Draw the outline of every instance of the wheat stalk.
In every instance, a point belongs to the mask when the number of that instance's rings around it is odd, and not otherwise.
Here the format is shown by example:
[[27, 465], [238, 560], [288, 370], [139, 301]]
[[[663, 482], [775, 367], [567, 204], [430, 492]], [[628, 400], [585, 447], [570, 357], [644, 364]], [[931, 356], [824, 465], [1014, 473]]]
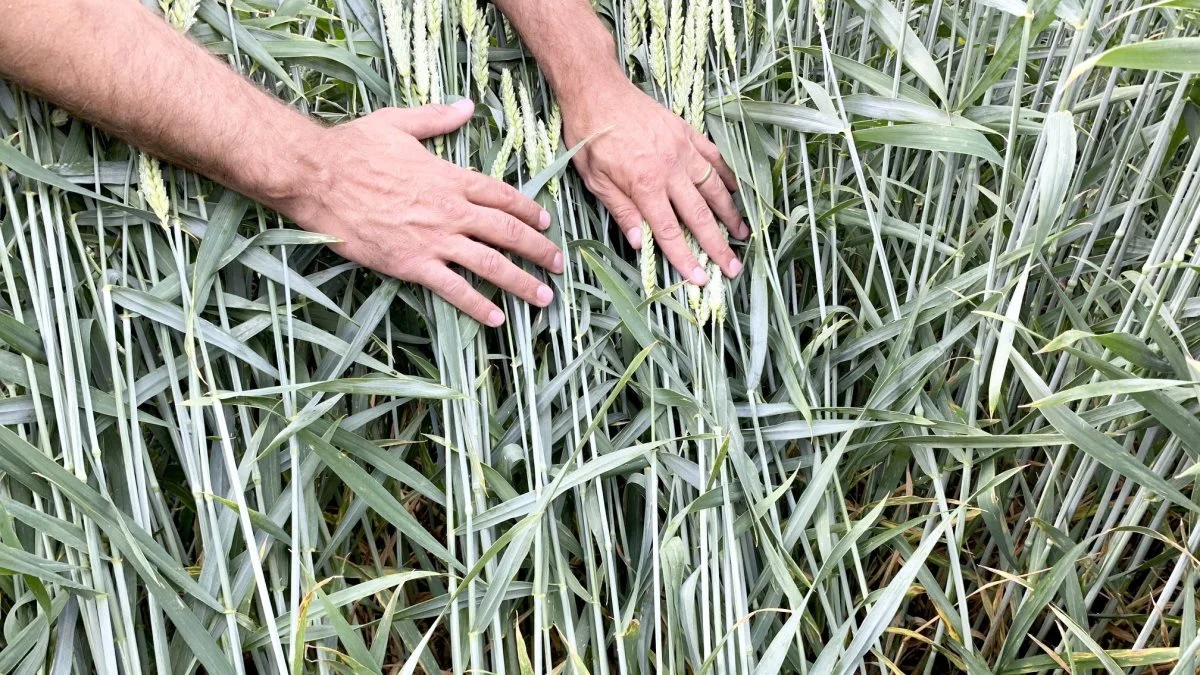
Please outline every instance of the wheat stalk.
[[161, 225], [167, 226], [171, 206], [159, 161], [154, 157], [143, 152], [138, 152], [138, 192], [146, 204], [155, 215]]
[[639, 256], [642, 287], [647, 296], [652, 295], [657, 288], [657, 258], [654, 237], [648, 223], [643, 222], [641, 228], [641, 247]]
[[527, 168], [531, 174], [536, 174], [540, 170], [542, 158], [540, 136], [538, 132], [538, 120], [534, 110], [529, 90], [523, 79], [518, 86], [518, 94], [520, 106], [519, 118], [522, 129], [521, 134], [524, 144], [524, 154]]
[[[0, 496], [0, 672], [379, 672], [644, 673], [907, 672], [1196, 671], [1197, 441], [1194, 355], [1200, 353], [1200, 148], [1189, 134], [1198, 32], [1185, 7], [1070, 3], [822, 3], [617, 0], [594, 3], [602, 19], [623, 22], [629, 78], [710, 136], [736, 173], [752, 238], [731, 244], [746, 270], [731, 280], [687, 237], [709, 283], [682, 283], [643, 222], [639, 242], [615, 236], [604, 206], [571, 168], [552, 176], [533, 197], [553, 215], [564, 273], [535, 272], [556, 294], [550, 308], [535, 307], [454, 267], [507, 314], [502, 329], [483, 328], [425, 290], [348, 263], [309, 234], [208, 179], [163, 165], [8, 82], [0, 84]], [[429, 144], [447, 161], [529, 190], [562, 146], [561, 113], [506, 19], [460, 0], [286, 1], [202, 4], [190, 36], [318, 118], [334, 122], [385, 106], [477, 94], [481, 113], [460, 132]], [[159, 1], [165, 18], [195, 16], [184, 2]]]
[[431, 48], [429, 41], [427, 10], [427, 3], [422, 0], [416, 0], [412, 5], [412, 41], [413, 102], [418, 105], [429, 103], [433, 63], [431, 56]]
[[488, 91], [489, 77], [489, 36], [490, 32], [484, 19], [480, 18], [475, 24], [472, 35], [472, 79], [474, 80], [479, 97], [483, 99]]
[[409, 12], [399, 0], [381, 0], [381, 6], [383, 10], [388, 44], [396, 70], [400, 77], [401, 100], [406, 103], [412, 100], [411, 91], [413, 84], [413, 54], [412, 31]]
[[667, 75], [669, 68], [667, 57], [667, 24], [668, 20], [665, 0], [648, 0], [648, 7], [651, 27], [650, 36], [650, 69], [654, 80], [658, 85], [660, 89], [665, 90], [667, 86]]

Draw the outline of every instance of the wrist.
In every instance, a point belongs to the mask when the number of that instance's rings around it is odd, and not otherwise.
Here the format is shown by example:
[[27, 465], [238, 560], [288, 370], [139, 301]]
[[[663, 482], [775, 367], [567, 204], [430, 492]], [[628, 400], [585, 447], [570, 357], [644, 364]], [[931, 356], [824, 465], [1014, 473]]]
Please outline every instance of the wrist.
[[281, 136], [279, 145], [264, 158], [257, 169], [250, 168], [245, 190], [247, 195], [298, 223], [303, 225], [305, 215], [320, 198], [329, 183], [330, 163], [322, 156], [329, 143], [327, 136], [331, 130], [304, 118], [290, 132]]
[[588, 127], [597, 118], [606, 117], [613, 108], [620, 105], [619, 101], [625, 99], [630, 92], [638, 90], [619, 67], [615, 67], [611, 70], [599, 69], [580, 78], [575, 87], [569, 87], [555, 93], [563, 114], [564, 122], [567, 126], [580, 127]]
[[556, 58], [540, 59], [544, 64], [543, 69], [559, 103], [564, 109], [585, 107], [607, 92], [631, 85], [616, 56], [615, 43], [610, 33], [597, 22], [598, 29], [590, 36], [583, 36], [573, 45], [576, 50], [570, 58], [561, 54]]

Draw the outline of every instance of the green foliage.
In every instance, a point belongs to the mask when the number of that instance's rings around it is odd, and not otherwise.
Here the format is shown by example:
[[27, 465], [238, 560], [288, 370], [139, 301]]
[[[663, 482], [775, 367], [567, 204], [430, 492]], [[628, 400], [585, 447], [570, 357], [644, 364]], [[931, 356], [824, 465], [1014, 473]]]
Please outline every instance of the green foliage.
[[482, 111], [465, 130], [430, 145], [448, 159], [521, 185], [554, 215], [550, 235], [570, 252], [546, 311], [503, 297], [509, 320], [500, 331], [482, 328], [425, 292], [347, 264], [309, 235], [217, 185], [147, 158], [14, 87], [0, 83], [0, 643], [0, 672], [414, 672], [603, 673], [1196, 671], [1197, 636], [1200, 284], [1200, 155], [1195, 2], [1122, 3], [985, 0], [975, 3], [601, 0], [632, 79], [713, 136], [738, 175], [752, 237], [740, 250], [742, 277], [693, 298], [666, 263], [636, 256], [568, 165], [551, 93], [491, 5], [418, 0], [296, 0], [225, 3], [162, 2], [172, 22], [263, 86], [332, 124], [387, 106], [482, 92]]

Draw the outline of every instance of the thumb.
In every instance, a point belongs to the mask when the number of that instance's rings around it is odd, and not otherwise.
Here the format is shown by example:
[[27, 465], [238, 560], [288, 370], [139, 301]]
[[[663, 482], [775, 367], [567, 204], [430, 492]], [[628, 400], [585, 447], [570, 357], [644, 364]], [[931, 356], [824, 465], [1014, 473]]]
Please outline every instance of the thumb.
[[390, 121], [402, 131], [420, 140], [447, 134], [463, 126], [470, 118], [474, 111], [474, 103], [468, 99], [462, 99], [452, 104], [431, 104], [413, 108], [393, 108]]

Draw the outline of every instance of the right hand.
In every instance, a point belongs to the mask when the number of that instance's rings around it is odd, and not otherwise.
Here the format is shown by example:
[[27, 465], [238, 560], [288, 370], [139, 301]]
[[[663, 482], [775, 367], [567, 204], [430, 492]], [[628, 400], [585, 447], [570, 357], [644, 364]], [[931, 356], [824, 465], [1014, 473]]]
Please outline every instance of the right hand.
[[718, 224], [719, 219], [736, 239], [745, 239], [751, 232], [740, 215], [732, 196], [739, 186], [733, 172], [724, 161], [716, 145], [667, 108], [630, 83], [618, 69], [610, 74], [593, 77], [587, 95], [562, 99], [564, 138], [569, 147], [591, 137], [572, 161], [588, 188], [603, 202], [635, 250], [642, 248], [642, 226], [648, 224], [660, 249], [683, 278], [701, 287], [709, 282], [708, 275], [684, 237], [684, 226], [693, 236], [696, 243], [728, 278], [735, 278], [743, 268]]
[[417, 108], [385, 108], [353, 122], [322, 130], [315, 163], [324, 178], [309, 187], [304, 195], [280, 206], [280, 210], [304, 229], [337, 237], [342, 241], [331, 246], [338, 254], [384, 274], [423, 285], [480, 322], [493, 327], [503, 324], [504, 312], [449, 266], [455, 263], [502, 289], [542, 308], [553, 300], [553, 290], [506, 258], [498, 249], [508, 250], [556, 274], [563, 272], [563, 253], [541, 233], [550, 226], [549, 214], [510, 185], [457, 166], [430, 153], [420, 141], [452, 132], [470, 120], [474, 106], [466, 100], [450, 105], [428, 105]]

